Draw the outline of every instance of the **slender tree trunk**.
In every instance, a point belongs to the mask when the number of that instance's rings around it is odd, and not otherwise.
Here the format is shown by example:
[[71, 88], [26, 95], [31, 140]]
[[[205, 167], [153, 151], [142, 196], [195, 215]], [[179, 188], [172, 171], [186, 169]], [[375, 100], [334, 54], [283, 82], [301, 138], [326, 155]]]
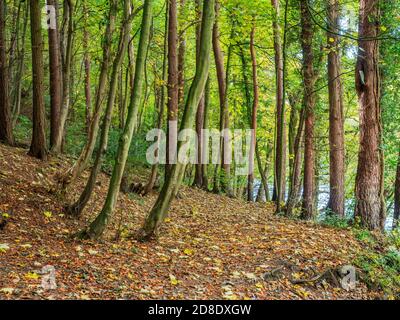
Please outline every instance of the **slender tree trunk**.
[[315, 215], [315, 203], [314, 199], [315, 193], [314, 177], [315, 173], [314, 134], [314, 130], [315, 116], [314, 112], [315, 104], [315, 80], [316, 80], [313, 63], [314, 63], [313, 44], [314, 33], [311, 14], [308, 8], [307, 0], [300, 0], [301, 16], [301, 20], [302, 32], [301, 37], [303, 53], [303, 76], [305, 101], [305, 145], [304, 172], [303, 205], [302, 218], [308, 220], [312, 219]]
[[281, 38], [281, 29], [279, 23], [280, 8], [278, 0], [271, 0], [273, 8], [273, 27], [274, 39], [275, 61], [276, 85], [276, 108], [277, 112], [276, 121], [276, 142], [275, 171], [277, 212], [281, 212], [281, 203], [284, 199], [285, 195], [285, 188], [286, 172], [285, 168], [286, 160], [286, 131], [285, 127], [286, 123], [285, 116], [284, 78], [284, 62]]
[[43, 160], [47, 159], [47, 154], [45, 130], [45, 115], [44, 92], [44, 88], [43, 83], [44, 79], [43, 58], [43, 45], [41, 19], [41, 8], [39, 2], [36, 0], [30, 0], [31, 33], [32, 55], [33, 98], [33, 121], [32, 140], [30, 148], [29, 155]]
[[359, 39], [359, 49], [356, 70], [356, 87], [359, 99], [360, 113], [360, 146], [355, 195], [356, 197], [356, 204], [355, 215], [360, 218], [363, 226], [371, 230], [383, 230], [386, 216], [384, 200], [383, 177], [383, 153], [381, 148], [382, 138], [380, 95], [379, 52], [379, 43], [376, 38], [379, 34], [380, 23], [379, 0], [360, 0]]
[[[224, 67], [224, 56], [221, 48], [220, 39], [220, 34], [218, 21], [220, 6], [219, 0], [216, 0], [215, 4], [216, 20], [213, 29], [213, 47], [218, 83], [220, 106], [220, 128], [221, 132], [229, 129], [229, 112], [228, 93], [230, 65], [232, 48], [230, 44], [228, 50], [228, 56], [227, 69], [225, 74]], [[221, 138], [220, 147], [220, 157], [221, 163], [224, 173], [223, 179], [228, 195], [231, 195], [232, 191], [230, 185], [230, 166], [229, 161], [225, 157], [230, 151], [227, 144], [225, 143], [224, 138]], [[220, 165], [216, 165], [215, 174], [214, 192], [220, 192]], [[232, 32], [233, 34], [233, 27]]]
[[177, 129], [179, 100], [178, 99], [179, 92], [178, 81], [178, 58], [177, 54], [178, 36], [177, 2], [177, 0], [169, 0], [168, 37], [168, 101], [167, 105], [168, 109], [168, 127], [167, 150], [167, 157], [166, 176], [170, 173], [172, 163], [175, 161], [176, 157], [177, 135], [178, 135]]
[[[215, 0], [204, 1], [203, 11], [200, 53], [200, 58], [196, 68], [196, 74], [190, 89], [186, 103], [181, 126], [181, 129], [191, 129], [195, 121], [196, 110], [204, 90], [208, 76], [210, 61], [210, 53], [212, 42], [212, 30], [215, 18]], [[143, 228], [140, 233], [140, 238], [143, 240], [148, 239], [157, 233], [160, 226], [166, 217], [171, 203], [178, 191], [185, 173], [186, 165], [179, 162], [173, 165], [171, 171], [155, 204], [145, 222]], [[178, 150], [180, 150], [183, 144], [179, 143]]]
[[[55, 28], [48, 28], [49, 57], [50, 82], [49, 80], [50, 88], [50, 100], [51, 104], [50, 109], [50, 149], [56, 148], [57, 143], [61, 138], [62, 133], [60, 130], [60, 114], [62, 99], [62, 81], [61, 58], [59, 35], [58, 22], [57, 16], [56, 14]], [[47, 5], [57, 8], [58, 4], [57, 0], [47, 0]], [[57, 152], [58, 150], [53, 150]]]
[[67, 38], [61, 42], [64, 46], [61, 51], [62, 69], [62, 101], [59, 120], [59, 128], [60, 134], [58, 135], [51, 148], [52, 153], [57, 153], [61, 152], [63, 145], [65, 127], [71, 102], [71, 73], [72, 65], [73, 47], [74, 25], [73, 20], [74, 8], [74, 4], [73, 0], [65, 0], [64, 3], [64, 28], [66, 28], [66, 33], [61, 39]]
[[288, 140], [288, 145], [290, 157], [289, 158], [289, 194], [292, 187], [291, 184], [291, 178], [293, 175], [294, 164], [295, 152], [295, 142], [298, 128], [299, 124], [299, 114], [300, 114], [298, 106], [298, 97], [299, 93], [297, 92], [293, 94], [289, 94], [288, 99], [291, 107], [290, 116]]
[[[167, 69], [168, 63], [167, 65], [168, 49], [168, 38], [166, 35], [164, 38], [164, 50], [162, 78], [162, 85], [160, 90], [161, 94], [158, 100], [158, 105], [157, 107], [158, 111], [157, 128], [160, 129], [162, 128], [164, 114], [165, 104], [166, 91], [167, 75]], [[150, 176], [149, 181], [146, 186], [144, 191], [144, 195], [149, 194], [154, 188], [157, 178], [159, 164], [152, 165], [152, 170]], [[168, 32], [168, 19], [166, 19], [165, 24], [165, 36]], [[157, 138], [158, 148], [159, 149], [161, 137], [160, 134]], [[158, 153], [160, 150], [155, 151]], [[156, 156], [159, 154], [154, 155]]]
[[[184, 104], [184, 97], [185, 75], [184, 71], [185, 65], [185, 55], [186, 47], [185, 32], [183, 29], [179, 34], [178, 40], [179, 44], [178, 55], [178, 79], [179, 95], [178, 93], [179, 106], [180, 106]], [[185, 5], [186, 0], [180, 0], [180, 14], [182, 15]]]
[[86, 144], [76, 162], [61, 178], [62, 189], [65, 191], [68, 186], [76, 181], [76, 180], [87, 167], [92, 156], [96, 142], [99, 128], [99, 124], [102, 111], [102, 107], [106, 88], [108, 79], [108, 72], [111, 62], [112, 37], [115, 27], [115, 23], [117, 11], [117, 0], [112, 0], [110, 3], [110, 7], [107, 26], [103, 43], [103, 58], [98, 82], [98, 86], [96, 94], [96, 99], [93, 113], [90, 125], [89, 133]]
[[126, 53], [131, 27], [131, 21], [129, 16], [130, 4], [130, 0], [124, 0], [124, 17], [121, 29], [118, 51], [113, 63], [109, 92], [105, 114], [103, 121], [99, 147], [91, 174], [85, 187], [78, 201], [71, 206], [67, 208], [67, 212], [74, 216], [78, 216], [80, 215], [90, 199], [92, 193], [95, 186], [98, 174], [100, 171], [107, 149], [109, 132], [112, 118], [113, 110], [115, 103], [119, 77], [118, 76], [122, 62]]
[[399, 158], [397, 166], [397, 170], [395, 186], [395, 201], [394, 212], [394, 220], [393, 227], [394, 229], [398, 227], [399, 226], [400, 214], [400, 152], [399, 154]]
[[[206, 84], [204, 96], [204, 116], [203, 129], [206, 129], [205, 130], [209, 128], [209, 122], [210, 100], [210, 78], [208, 78]], [[206, 161], [202, 161], [202, 187], [203, 189], [208, 191], [209, 186], [208, 173], [208, 165]], [[205, 159], [206, 156], [209, 151], [208, 150], [208, 141], [204, 139], [206, 138], [204, 136], [202, 137], [203, 145], [202, 159]]]
[[82, 232], [79, 236], [82, 238], [99, 238], [103, 233], [114, 210], [116, 204], [123, 175], [134, 130], [137, 123], [137, 117], [143, 91], [144, 73], [146, 57], [148, 49], [150, 36], [150, 30], [152, 18], [152, 10], [153, 0], [145, 0], [144, 5], [139, 45], [136, 63], [134, 84], [126, 122], [123, 132], [121, 136], [115, 160], [115, 164], [111, 178], [108, 193], [102, 210], [96, 218], [91, 224], [88, 229]]
[[6, 5], [4, 0], [0, 4], [0, 141], [12, 145], [14, 144], [14, 139], [12, 129], [11, 106], [9, 96], [9, 66], [7, 65], [6, 44], [6, 19], [5, 15]]
[[84, 51], [84, 57], [85, 79], [85, 117], [86, 131], [89, 135], [89, 131], [91, 119], [91, 106], [92, 102], [91, 93], [91, 80], [90, 76], [91, 68], [91, 63], [89, 49], [89, 44], [90, 36], [87, 24], [88, 16], [87, 7], [86, 2], [83, 2], [84, 27], [83, 32], [84, 41], [83, 45]]
[[252, 137], [250, 149], [249, 165], [248, 188], [248, 201], [254, 202], [254, 175], [255, 153], [256, 143], [257, 121], [257, 113], [259, 101], [259, 89], [257, 75], [257, 65], [255, 45], [255, 32], [256, 28], [254, 24], [253, 26], [250, 38], [250, 50], [252, 62], [253, 91], [253, 104], [251, 121]]
[[261, 184], [260, 189], [263, 189], [263, 192], [259, 193], [257, 201], [261, 201], [260, 197], [264, 196], [266, 201], [269, 201], [270, 196], [269, 195], [268, 178], [270, 167], [269, 161], [270, 147], [268, 147], [267, 154], [267, 158], [266, 163], [264, 168], [263, 168], [260, 151], [259, 148], [259, 144], [257, 141], [256, 146], [256, 156], [257, 160], [258, 168], [261, 178]]
[[23, 28], [22, 32], [21, 41], [17, 38], [18, 56], [18, 61], [16, 74], [15, 79], [15, 87], [13, 96], [12, 117], [12, 127], [14, 128], [17, 122], [20, 113], [22, 96], [22, 79], [24, 72], [24, 66], [25, 66], [24, 62], [26, 46], [25, 45], [26, 36], [29, 17], [29, 9], [30, 3], [26, 0], [24, 8], [25, 12], [23, 22]]
[[[205, 104], [204, 93], [200, 100], [196, 115], [196, 131], [198, 139], [197, 150], [197, 163], [195, 166], [195, 171], [194, 186], [201, 188], [203, 185], [203, 171], [202, 173], [203, 168], [202, 164], [203, 154], [203, 139], [202, 132], [204, 125], [204, 114]], [[198, 63], [200, 51], [201, 24], [196, 24], [196, 63]], [[196, 3], [198, 20], [201, 20], [202, 14], [202, 0], [196, 0]]]
[[328, 27], [331, 32], [327, 32], [329, 53], [328, 58], [328, 79], [329, 95], [330, 115], [329, 120], [330, 132], [329, 136], [330, 146], [330, 197], [328, 205], [328, 210], [332, 213], [343, 217], [345, 213], [345, 192], [344, 188], [345, 158], [344, 133], [343, 101], [342, 94], [341, 67], [339, 48], [339, 37], [337, 33], [339, 26], [339, 15], [340, 13], [339, 0], [329, 0], [328, 7], [328, 19], [329, 23]]
[[304, 137], [305, 112], [304, 107], [301, 111], [300, 118], [294, 143], [293, 152], [293, 158], [294, 156], [293, 165], [293, 169], [291, 174], [290, 189], [286, 206], [286, 215], [290, 217], [294, 214], [294, 210], [298, 205], [300, 196], [301, 182], [301, 178], [302, 160], [303, 160], [301, 147]]

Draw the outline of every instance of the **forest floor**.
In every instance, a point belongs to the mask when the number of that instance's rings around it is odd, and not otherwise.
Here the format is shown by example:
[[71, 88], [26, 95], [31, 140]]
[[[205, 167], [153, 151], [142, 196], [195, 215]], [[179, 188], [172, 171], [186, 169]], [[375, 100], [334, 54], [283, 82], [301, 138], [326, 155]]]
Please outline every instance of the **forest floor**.
[[[55, 158], [45, 163], [26, 156], [26, 150], [0, 146], [0, 213], [6, 213], [9, 217], [5, 228], [0, 231], [0, 299], [356, 299], [375, 299], [381, 293], [369, 291], [363, 283], [358, 283], [356, 289], [348, 292], [335, 286], [327, 280], [316, 283], [293, 284], [292, 279], [308, 279], [327, 270], [352, 263], [362, 247], [350, 231], [323, 227], [316, 224], [287, 219], [273, 215], [273, 206], [266, 204], [251, 204], [183, 186], [180, 198], [174, 201], [168, 218], [157, 241], [146, 243], [137, 242], [130, 235], [139, 229], [156, 196], [143, 197], [121, 194], [113, 220], [103, 241], [97, 242], [84, 242], [72, 240], [71, 235], [85, 227], [100, 210], [107, 191], [108, 178], [105, 174], [101, 175], [92, 200], [81, 219], [73, 220], [64, 215], [61, 200], [51, 192], [55, 175], [61, 172], [72, 163], [69, 159]], [[43, 275], [42, 268], [49, 265], [55, 268], [57, 289], [46, 290], [41, 286]], [[79, 191], [86, 179], [82, 179], [75, 191]], [[77, 194], [68, 194], [70, 200]]]

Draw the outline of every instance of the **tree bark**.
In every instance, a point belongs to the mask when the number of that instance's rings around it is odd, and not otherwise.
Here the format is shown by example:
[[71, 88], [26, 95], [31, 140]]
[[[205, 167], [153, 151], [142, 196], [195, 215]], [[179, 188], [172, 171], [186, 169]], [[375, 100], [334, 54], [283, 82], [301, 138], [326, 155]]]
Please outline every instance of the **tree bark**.
[[146, 57], [148, 49], [150, 36], [150, 30], [152, 18], [152, 12], [153, 0], [145, 0], [144, 4], [140, 38], [136, 63], [134, 84], [130, 104], [128, 110], [127, 120], [122, 134], [120, 140], [115, 160], [115, 164], [111, 178], [108, 193], [102, 210], [96, 218], [91, 224], [88, 229], [79, 234], [79, 238], [90, 238], [95, 239], [100, 237], [103, 233], [114, 210], [118, 198], [119, 190], [124, 171], [133, 134], [137, 121], [138, 112], [143, 92], [144, 73]]
[[172, 163], [176, 160], [177, 133], [176, 128], [177, 130], [179, 100], [178, 71], [178, 58], [177, 54], [178, 36], [177, 2], [177, 0], [169, 0], [168, 39], [168, 101], [167, 105], [168, 111], [168, 128], [167, 151], [167, 157], [166, 176], [170, 173]]
[[[185, 74], [184, 70], [185, 66], [185, 57], [186, 47], [185, 32], [183, 29], [179, 34], [178, 40], [179, 44], [178, 55], [178, 80], [179, 93], [178, 95], [179, 105], [180, 107], [183, 103], [184, 105], [184, 100]], [[183, 11], [185, 6], [185, 0], [180, 0], [180, 13], [181, 15]]]
[[[203, 168], [202, 164], [203, 154], [203, 140], [202, 131], [204, 127], [204, 114], [205, 104], [204, 93], [200, 100], [196, 115], [196, 131], [198, 139], [197, 150], [197, 163], [195, 166], [195, 171], [194, 186], [201, 188], [203, 185], [203, 171], [202, 173]], [[196, 24], [196, 63], [198, 63], [200, 51], [201, 24]], [[201, 20], [202, 14], [201, 8], [202, 0], [196, 0], [197, 14], [198, 20]]]
[[[56, 28], [48, 28], [49, 57], [50, 80], [49, 82], [50, 88], [50, 148], [52, 149], [57, 147], [57, 143], [61, 138], [62, 133], [60, 129], [60, 114], [62, 99], [62, 81], [61, 58], [59, 35], [59, 29], [57, 15], [56, 13], [56, 20], [55, 24]], [[47, 5], [57, 8], [58, 4], [57, 0], [47, 0]], [[59, 151], [58, 149], [53, 151]]]
[[277, 112], [276, 119], [276, 146], [275, 169], [276, 195], [277, 213], [281, 211], [281, 204], [285, 197], [286, 166], [286, 134], [285, 105], [284, 82], [284, 61], [281, 37], [281, 29], [279, 23], [279, 19], [280, 9], [278, 0], [271, 0], [273, 8], [273, 28], [274, 40], [275, 62], [276, 84], [276, 108]]
[[356, 70], [356, 87], [359, 99], [360, 115], [360, 144], [355, 194], [356, 198], [355, 216], [360, 218], [362, 226], [371, 230], [383, 230], [386, 217], [384, 199], [383, 176], [382, 130], [381, 118], [380, 91], [379, 56], [379, 43], [376, 38], [379, 34], [380, 23], [379, 0], [360, 0], [359, 39], [359, 49]]
[[12, 145], [14, 144], [14, 140], [12, 128], [11, 107], [9, 96], [9, 67], [7, 62], [6, 47], [6, 19], [5, 15], [6, 5], [4, 0], [0, 4], [0, 141]]
[[[215, 0], [204, 1], [203, 10], [201, 42], [200, 51], [200, 57], [199, 62], [196, 67], [196, 74], [191, 86], [186, 103], [181, 126], [181, 129], [190, 129], [194, 126], [196, 112], [199, 102], [204, 91], [209, 72], [210, 58], [210, 53], [212, 42], [212, 31], [215, 18]], [[184, 175], [186, 167], [184, 163], [179, 162], [172, 166], [171, 172], [164, 184], [161, 192], [156, 202], [146, 220], [139, 236], [141, 240], [146, 240], [157, 234], [160, 226], [166, 217], [171, 203], [178, 191]], [[183, 143], [179, 143], [178, 150], [180, 150]]]
[[[229, 130], [229, 121], [230, 123], [229, 114], [228, 91], [229, 81], [230, 65], [232, 50], [231, 44], [228, 49], [228, 54], [227, 69], [225, 73], [224, 68], [224, 56], [221, 48], [220, 39], [220, 33], [218, 21], [220, 6], [219, 0], [215, 0], [215, 6], [216, 20], [213, 29], [213, 48], [218, 82], [218, 86], [220, 106], [220, 131]], [[229, 196], [233, 194], [230, 185], [230, 165], [228, 159], [225, 159], [225, 155], [230, 152], [227, 147], [223, 138], [221, 138], [220, 147], [220, 159], [222, 168], [224, 172], [223, 177], [224, 186]], [[214, 192], [220, 192], [220, 182], [221, 178], [219, 169], [220, 165], [218, 164], [215, 171], [216, 173], [214, 180], [215, 180], [214, 187]], [[233, 34], [233, 27], [231, 32]]]
[[343, 103], [342, 92], [341, 69], [341, 63], [339, 49], [339, 37], [337, 34], [339, 27], [339, 19], [340, 9], [338, 0], [329, 0], [328, 7], [328, 27], [330, 32], [327, 33], [329, 54], [328, 57], [328, 78], [330, 115], [329, 120], [330, 164], [330, 197], [328, 205], [329, 212], [343, 217], [345, 213], [345, 159], [344, 128]]
[[252, 137], [251, 141], [249, 161], [248, 191], [248, 201], [254, 202], [254, 175], [255, 153], [256, 143], [257, 121], [257, 113], [259, 101], [259, 89], [257, 75], [257, 65], [255, 45], [255, 33], [256, 27], [253, 25], [250, 37], [250, 51], [252, 63], [252, 70], [253, 92], [253, 104], [251, 120]]
[[89, 135], [89, 127], [90, 129], [92, 103], [91, 92], [91, 76], [90, 78], [91, 63], [89, 49], [89, 44], [90, 36], [87, 24], [88, 15], [86, 2], [83, 2], [84, 27], [83, 31], [84, 35], [84, 41], [83, 45], [84, 49], [84, 57], [85, 79], [85, 117], [86, 131]]
[[44, 79], [43, 56], [43, 45], [41, 19], [41, 8], [38, 0], [30, 0], [31, 35], [32, 55], [32, 60], [33, 104], [33, 121], [32, 140], [30, 148], [29, 155], [43, 160], [47, 160], [47, 154], [45, 130], [45, 115], [44, 92], [44, 88], [43, 83]]
[[304, 139], [305, 112], [304, 107], [303, 106], [303, 108], [301, 111], [297, 132], [294, 143], [293, 152], [293, 156], [294, 158], [293, 163], [293, 167], [290, 179], [290, 188], [287, 202], [286, 207], [286, 216], [293, 216], [294, 210], [297, 206], [299, 202], [301, 185], [301, 177], [302, 161], [303, 159], [301, 149], [302, 143]]
[[314, 63], [313, 44], [314, 33], [311, 15], [308, 6], [307, 0], [300, 0], [301, 18], [301, 28], [302, 26], [301, 38], [303, 54], [303, 76], [305, 101], [305, 139], [304, 176], [303, 199], [303, 203], [302, 218], [306, 220], [310, 220], [314, 218], [315, 214], [315, 203], [314, 199], [315, 195], [315, 179], [314, 181], [315, 170], [314, 133], [315, 113], [314, 115], [315, 101], [315, 80], [316, 80], [313, 63]]
[[122, 62], [126, 53], [131, 29], [131, 21], [129, 16], [130, 6], [130, 0], [124, 0], [124, 17], [121, 29], [119, 41], [118, 51], [113, 63], [112, 71], [110, 79], [110, 85], [105, 114], [104, 116], [100, 138], [99, 148], [96, 157], [95, 162], [85, 188], [81, 194], [80, 199], [71, 206], [67, 207], [67, 212], [74, 216], [79, 216], [89, 201], [96, 183], [97, 177], [100, 171], [107, 149], [109, 132], [111, 124], [112, 116], [116, 98], [117, 87], [119, 78], [118, 76]]
[[394, 210], [394, 218], [393, 227], [394, 229], [398, 227], [399, 226], [400, 214], [400, 151], [399, 153], [399, 158], [397, 166], [396, 180], [395, 185], [395, 191]]
[[117, 11], [117, 0], [110, 1], [110, 6], [107, 25], [103, 45], [103, 57], [96, 94], [96, 99], [93, 113], [90, 125], [89, 133], [86, 144], [81, 153], [78, 159], [75, 163], [60, 179], [62, 191], [65, 191], [67, 187], [76, 181], [76, 180], [87, 167], [92, 156], [98, 134], [100, 118], [102, 111], [102, 107], [108, 79], [108, 72], [111, 62], [112, 37], [115, 27], [115, 23]]

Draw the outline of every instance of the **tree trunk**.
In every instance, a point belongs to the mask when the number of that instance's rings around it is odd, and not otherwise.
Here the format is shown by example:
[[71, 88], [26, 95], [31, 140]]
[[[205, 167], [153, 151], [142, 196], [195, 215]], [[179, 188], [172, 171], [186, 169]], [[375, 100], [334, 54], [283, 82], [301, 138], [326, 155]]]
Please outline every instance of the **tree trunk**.
[[177, 135], [178, 135], [177, 129], [179, 100], [178, 73], [178, 58], [177, 54], [178, 36], [177, 2], [177, 0], [169, 0], [168, 37], [168, 101], [167, 105], [168, 111], [168, 126], [167, 153], [167, 157], [166, 176], [170, 173], [172, 163], [176, 160]]
[[14, 139], [12, 129], [11, 106], [9, 96], [9, 66], [7, 65], [6, 44], [6, 19], [5, 15], [6, 5], [4, 0], [0, 4], [0, 141], [12, 145], [14, 144]]
[[311, 14], [308, 8], [307, 0], [300, 0], [301, 16], [301, 21], [302, 31], [301, 38], [303, 54], [303, 76], [305, 101], [305, 143], [304, 174], [303, 201], [302, 219], [309, 220], [314, 219], [315, 213], [315, 203], [314, 199], [315, 193], [314, 177], [315, 173], [314, 134], [314, 130], [315, 116], [314, 112], [315, 104], [315, 80], [316, 80], [313, 63], [314, 63], [313, 44], [314, 33]]
[[361, 219], [362, 226], [371, 230], [383, 230], [386, 216], [384, 200], [383, 179], [383, 153], [381, 148], [382, 140], [381, 110], [380, 101], [379, 54], [379, 44], [376, 38], [379, 34], [380, 23], [379, 0], [360, 0], [359, 45], [359, 49], [356, 70], [356, 87], [359, 99], [360, 113], [360, 145], [355, 194], [356, 198], [356, 202], [355, 215]]
[[21, 40], [17, 39], [18, 54], [18, 58], [17, 69], [15, 77], [15, 88], [13, 94], [12, 119], [12, 127], [14, 128], [17, 122], [20, 112], [21, 107], [22, 91], [22, 76], [23, 78], [25, 63], [24, 65], [25, 52], [26, 48], [25, 43], [27, 31], [28, 22], [29, 18], [29, 5], [30, 7], [29, 1], [26, 1], [24, 5], [25, 14], [24, 14], [22, 35]]
[[293, 168], [290, 179], [290, 189], [286, 206], [286, 216], [291, 217], [293, 213], [299, 202], [301, 185], [301, 181], [302, 157], [301, 147], [304, 137], [305, 112], [304, 107], [301, 111], [300, 118], [294, 143], [293, 152], [293, 158], [294, 156], [293, 164]]
[[273, 26], [274, 40], [275, 62], [276, 84], [276, 108], [277, 112], [276, 119], [276, 144], [275, 171], [277, 212], [281, 212], [281, 204], [285, 197], [286, 163], [286, 134], [285, 105], [284, 82], [284, 60], [281, 39], [281, 31], [279, 23], [279, 19], [280, 9], [278, 0], [271, 0], [273, 8]]
[[[59, 129], [60, 133], [50, 149], [54, 153], [58, 153], [62, 151], [65, 127], [71, 102], [71, 73], [72, 65], [73, 47], [74, 25], [73, 21], [74, 5], [73, 0], [66, 0], [64, 3], [64, 17], [63, 22], [66, 29], [65, 33], [62, 37], [62, 45], [64, 45], [61, 51], [62, 69], [62, 101], [59, 120]], [[67, 41], [63, 41], [65, 37]]]
[[[218, 84], [220, 107], [220, 131], [229, 130], [229, 112], [228, 95], [229, 77], [232, 46], [230, 45], [228, 49], [228, 56], [227, 69], [225, 74], [224, 67], [224, 56], [221, 48], [220, 39], [220, 34], [218, 21], [220, 6], [219, 0], [215, 0], [215, 4], [216, 20], [213, 29], [213, 46]], [[220, 155], [221, 165], [224, 171], [223, 178], [224, 185], [229, 196], [232, 192], [230, 185], [230, 165], [225, 157], [230, 151], [225, 143], [224, 138], [221, 138], [220, 147]], [[214, 192], [220, 192], [220, 171], [219, 169], [220, 165], [216, 165], [216, 171], [214, 187]], [[231, 32], [233, 34], [233, 27]]]
[[143, 92], [144, 73], [146, 57], [148, 50], [152, 17], [152, 10], [153, 0], [145, 0], [144, 5], [140, 38], [137, 57], [135, 70], [134, 89], [132, 93], [126, 123], [122, 134], [120, 140], [115, 160], [115, 164], [111, 178], [108, 193], [102, 210], [96, 218], [91, 224], [88, 229], [82, 232], [79, 236], [82, 238], [99, 238], [103, 233], [114, 210], [118, 198], [119, 190], [125, 167], [132, 138], [133, 132], [137, 123], [138, 112]]
[[[168, 38], [166, 35], [164, 38], [164, 49], [162, 79], [162, 84], [160, 89], [161, 93], [159, 98], [157, 107], [158, 111], [157, 128], [160, 129], [162, 128], [164, 114], [165, 104], [166, 91], [167, 75], [167, 69], [168, 63], [167, 65], [168, 47]], [[144, 191], [144, 195], [149, 194], [154, 188], [156, 182], [158, 171], [159, 164], [153, 164], [150, 176], [149, 181], [146, 186]], [[168, 32], [168, 19], [166, 19], [165, 24], [165, 36]], [[161, 136], [160, 135], [157, 137], [158, 149], [159, 149]], [[155, 151], [158, 153], [160, 150]]]
[[257, 121], [257, 113], [259, 101], [259, 89], [257, 75], [257, 67], [256, 52], [254, 44], [255, 39], [255, 25], [253, 25], [250, 38], [250, 49], [252, 64], [253, 93], [253, 104], [251, 122], [252, 136], [250, 149], [249, 162], [248, 190], [248, 201], [254, 202], [254, 175], [255, 153], [256, 143]]
[[95, 162], [85, 188], [82, 193], [78, 201], [71, 206], [67, 208], [67, 212], [74, 216], [78, 216], [80, 215], [90, 199], [92, 193], [95, 186], [97, 177], [103, 162], [102, 160], [106, 153], [107, 149], [109, 132], [112, 118], [113, 110], [115, 104], [117, 88], [119, 78], [118, 76], [122, 62], [126, 53], [131, 29], [131, 21], [129, 16], [130, 4], [130, 0], [124, 0], [124, 17], [121, 29], [118, 51], [113, 63], [112, 74], [111, 73], [109, 93], [107, 101], [107, 105], [103, 121], [99, 147], [96, 157]]
[[85, 115], [86, 133], [89, 134], [89, 131], [91, 119], [91, 106], [92, 102], [91, 95], [91, 80], [90, 76], [91, 64], [89, 49], [89, 43], [90, 35], [88, 29], [87, 23], [88, 15], [86, 2], [83, 2], [84, 27], [83, 31], [84, 35], [84, 41], [83, 45], [84, 51], [84, 57], [85, 79]]
[[[181, 126], [181, 130], [190, 129], [194, 126], [196, 112], [199, 102], [204, 91], [209, 72], [210, 58], [210, 54], [212, 39], [212, 31], [215, 18], [215, 0], [204, 1], [203, 11], [201, 40], [200, 51], [200, 58], [196, 68], [196, 74], [191, 86], [186, 103]], [[160, 226], [166, 217], [171, 203], [178, 191], [184, 175], [186, 167], [184, 163], [179, 162], [172, 166], [171, 172], [164, 184], [163, 188], [155, 204], [145, 222], [143, 228], [140, 233], [140, 239], [145, 240], [150, 238], [157, 233]], [[178, 150], [180, 150], [183, 143], [179, 143]]]
[[343, 101], [342, 94], [341, 67], [339, 48], [339, 36], [336, 34], [339, 29], [339, 12], [340, 14], [339, 0], [329, 0], [328, 9], [329, 32], [327, 33], [329, 54], [328, 57], [328, 78], [329, 96], [330, 114], [329, 118], [330, 166], [330, 197], [328, 205], [328, 210], [332, 213], [343, 217], [345, 213], [345, 185], [344, 187], [345, 161], [344, 130]]
[[[178, 80], [179, 93], [178, 95], [179, 105], [180, 107], [183, 103], [184, 105], [184, 97], [185, 75], [184, 71], [185, 65], [185, 55], [186, 47], [185, 32], [183, 29], [179, 34], [178, 40], [179, 44], [178, 55]], [[186, 0], [180, 0], [180, 12], [181, 16], [184, 9]]]
[[[62, 81], [61, 58], [58, 23], [57, 15], [56, 14], [55, 28], [48, 28], [49, 57], [49, 61], [50, 79], [49, 83], [50, 87], [50, 136], [50, 149], [57, 148], [57, 143], [61, 138], [62, 133], [60, 130], [60, 114], [62, 99]], [[58, 4], [57, 0], [47, 0], [47, 5], [57, 8]], [[58, 150], [53, 150], [57, 152]]]
[[394, 218], [393, 227], [394, 229], [398, 227], [399, 226], [400, 214], [400, 152], [399, 154], [399, 158], [397, 166], [397, 170], [395, 186], [395, 191], [394, 210]]
[[60, 178], [63, 191], [65, 191], [68, 186], [76, 181], [76, 180], [87, 167], [93, 153], [97, 138], [99, 128], [99, 124], [102, 111], [102, 107], [108, 78], [108, 70], [110, 66], [111, 60], [112, 34], [114, 33], [117, 10], [117, 1], [113, 0], [110, 4], [110, 6], [107, 27], [106, 26], [105, 38], [103, 42], [103, 58], [99, 78], [95, 104], [90, 126], [87, 142], [75, 164]]
[[33, 121], [32, 140], [30, 148], [29, 155], [43, 160], [47, 159], [47, 154], [45, 130], [45, 114], [44, 91], [44, 87], [43, 83], [44, 79], [43, 56], [43, 45], [41, 19], [41, 8], [38, 0], [30, 0], [31, 35], [32, 55], [32, 63], [33, 103]]
[[[197, 150], [197, 163], [195, 166], [195, 171], [194, 186], [201, 188], [203, 185], [203, 171], [202, 173], [203, 168], [202, 164], [203, 154], [204, 149], [203, 146], [203, 140], [202, 131], [204, 127], [204, 114], [205, 104], [204, 93], [200, 100], [196, 115], [196, 131], [198, 139]], [[201, 24], [196, 24], [196, 63], [198, 63], [200, 51]], [[202, 14], [201, 8], [202, 0], [196, 0], [197, 14], [198, 20], [201, 20]]]
[[[203, 129], [206, 129], [205, 130], [209, 128], [209, 122], [210, 100], [210, 78], [208, 78], [206, 84], [204, 96], [204, 114]], [[207, 191], [208, 191], [209, 186], [208, 173], [208, 165], [206, 161], [202, 161], [202, 188]], [[205, 159], [206, 154], [209, 152], [208, 149], [208, 141], [206, 141], [204, 137], [202, 137], [203, 145], [202, 159]]]

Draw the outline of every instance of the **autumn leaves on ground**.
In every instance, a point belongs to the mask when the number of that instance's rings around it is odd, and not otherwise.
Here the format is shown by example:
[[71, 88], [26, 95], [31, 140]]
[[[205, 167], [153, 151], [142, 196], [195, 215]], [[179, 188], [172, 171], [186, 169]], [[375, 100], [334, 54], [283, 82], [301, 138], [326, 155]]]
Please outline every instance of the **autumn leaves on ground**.
[[[96, 242], [83, 242], [72, 240], [71, 236], [85, 226], [100, 211], [108, 184], [108, 176], [102, 175], [95, 191], [95, 196], [79, 221], [68, 218], [64, 215], [61, 200], [51, 192], [55, 174], [69, 165], [69, 160], [57, 158], [45, 163], [26, 156], [26, 150], [0, 146], [0, 212], [9, 216], [6, 225], [0, 232], [0, 299], [364, 299], [375, 298], [379, 293], [369, 292], [363, 283], [358, 283], [356, 289], [348, 292], [337, 287], [327, 279], [314, 283], [294, 284], [296, 279], [309, 279], [328, 270], [351, 263], [361, 248], [350, 232], [274, 216], [272, 206], [264, 204], [252, 204], [186, 187], [174, 202], [168, 219], [159, 238], [151, 243], [139, 243], [133, 237], [155, 200], [155, 195], [144, 198], [133, 195], [121, 195], [113, 222], [102, 241]], [[41, 285], [42, 271], [44, 266], [53, 266], [56, 271], [56, 290], [44, 290]]]

